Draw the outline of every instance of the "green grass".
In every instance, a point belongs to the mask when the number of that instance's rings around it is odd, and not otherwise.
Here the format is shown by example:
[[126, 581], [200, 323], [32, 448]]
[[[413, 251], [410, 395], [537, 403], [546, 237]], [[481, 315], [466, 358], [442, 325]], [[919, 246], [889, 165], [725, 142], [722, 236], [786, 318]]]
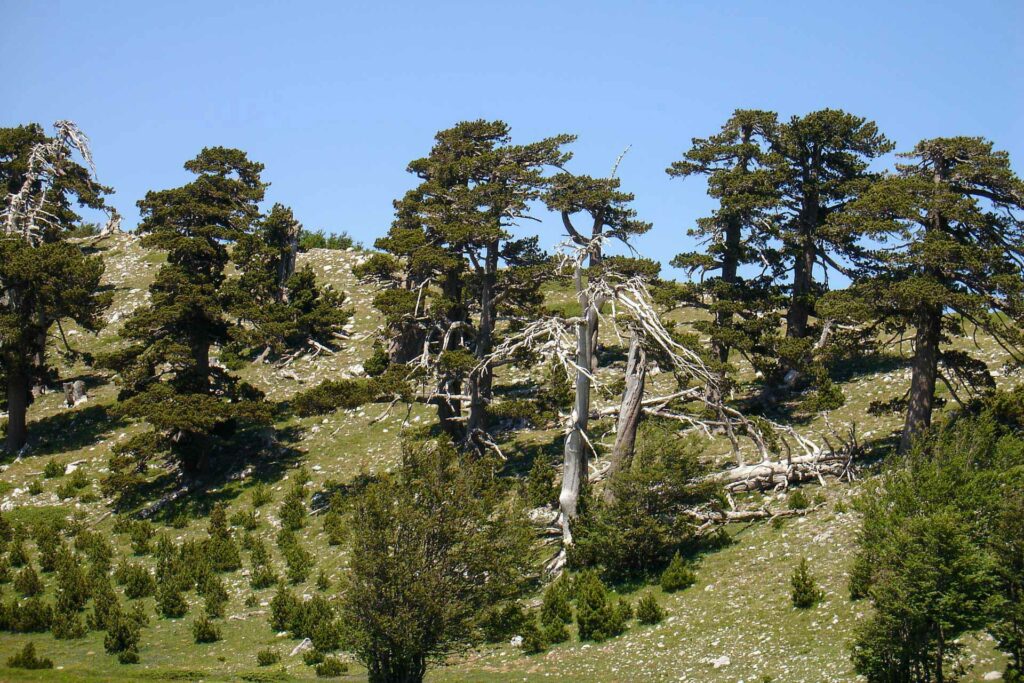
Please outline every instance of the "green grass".
[[[764, 523], [730, 530], [734, 543], [702, 558], [695, 587], [667, 596], [652, 586], [628, 596], [635, 602], [643, 591], [653, 590], [668, 613], [661, 625], [641, 626], [633, 622], [625, 635], [601, 644], [570, 642], [529, 658], [508, 645], [488, 647], [455, 658], [428, 676], [433, 681], [578, 680], [592, 681], [651, 680], [761, 683], [853, 681], [847, 649], [855, 626], [869, 614], [869, 605], [848, 600], [845, 576], [858, 523], [855, 513], [835, 514], [834, 507], [841, 499], [846, 508], [860, 487], [833, 484], [824, 490], [829, 504], [804, 518], [790, 519], [780, 529]], [[142, 632], [139, 665], [121, 665], [103, 650], [102, 632], [74, 641], [57, 641], [48, 634], [0, 635], [0, 680], [126, 681], [131, 680], [313, 680], [316, 673], [290, 652], [297, 642], [272, 632], [267, 622], [267, 604], [274, 589], [259, 591], [257, 607], [244, 606], [251, 589], [242, 571], [224, 577], [230, 595], [220, 643], [195, 645], [190, 624], [201, 606], [193, 592], [188, 595], [193, 610], [181, 620], [152, 619]], [[217, 483], [160, 516], [157, 530], [177, 540], [205, 534], [205, 512], [216, 499], [228, 503], [230, 513], [251, 507], [251, 488], [258, 477], [270, 486], [275, 500], [259, 509], [260, 533], [272, 547], [279, 506], [295, 466], [306, 465], [312, 477], [311, 491], [395, 466], [402, 429], [434, 422], [428, 406], [398, 407], [374, 423], [387, 406], [379, 404], [323, 416], [282, 420], [275, 428], [293, 436], [294, 457], [277, 467], [254, 467], [237, 478]], [[55, 492], [69, 476], [44, 481], [44, 492], [32, 497], [25, 490], [28, 481], [41, 478], [44, 464], [54, 456], [83, 470], [92, 483], [84, 490], [96, 495], [113, 446], [143, 427], [113, 422], [108, 411], [118, 391], [110, 376], [75, 362], [59, 368], [63, 378], [83, 377], [90, 383], [90, 402], [68, 411], [58, 391], [41, 396], [30, 408], [32, 449], [0, 473], [0, 500], [10, 520], [29, 524], [75, 517], [112, 540], [119, 558], [132, 555], [127, 536], [115, 534], [108, 500], [58, 499]], [[299, 256], [324, 281], [349, 294], [349, 303], [355, 310], [350, 339], [337, 353], [300, 359], [289, 367], [301, 380], [283, 377], [271, 365], [247, 366], [239, 374], [265, 390], [271, 401], [282, 401], [321, 380], [357, 374], [361, 359], [367, 357], [380, 320], [370, 305], [373, 292], [355, 282], [350, 268], [363, 253], [316, 250]], [[102, 242], [107, 264], [106, 281], [114, 290], [114, 303], [106, 318], [113, 323], [96, 335], [66, 325], [69, 341], [75, 349], [97, 353], [117, 344], [116, 329], [145, 298], [147, 285], [164, 259], [125, 235]], [[899, 415], [868, 416], [868, 403], [890, 399], [905, 391], [908, 374], [897, 358], [845, 369], [841, 381], [848, 403], [830, 415], [831, 428], [841, 432], [853, 424], [862, 440], [882, 440], [891, 436], [901, 423]], [[314, 594], [317, 571], [323, 568], [336, 586], [347, 562], [343, 551], [328, 545], [319, 517], [310, 517], [299, 537], [317, 559], [317, 568], [295, 592]], [[796, 611], [789, 602], [789, 577], [800, 556], [807, 556], [827, 596], [815, 610]], [[559, 428], [508, 435], [509, 471], [523, 472], [533, 451], [558, 450]], [[30, 640], [58, 669], [32, 672], [4, 668], [6, 659]], [[1004, 665], [987, 639], [968, 644], [974, 666], [968, 682]], [[571, 312], [576, 304], [567, 287], [548, 287], [547, 302], [554, 309]], [[823, 416], [807, 416], [798, 429], [818, 438], [831, 432]], [[529, 371], [505, 367], [498, 372], [498, 382], [507, 385], [532, 381]], [[282, 653], [282, 664], [257, 668], [256, 652], [269, 647]], [[981, 338], [982, 352], [994, 367], [1003, 357], [994, 345]], [[602, 342], [611, 350], [620, 343], [610, 324], [602, 326]], [[709, 448], [709, 457], [723, 461], [731, 457], [723, 441]], [[651, 379], [651, 392], [667, 388], [673, 380], [664, 373]], [[597, 408], [616, 403], [617, 395], [596, 392]], [[603, 367], [598, 376], [607, 386], [621, 370]], [[355, 664], [344, 680], [365, 680], [365, 673]], [[671, 315], [685, 324], [697, 314], [686, 310]], [[597, 443], [609, 445], [614, 435], [595, 433]], [[740, 366], [741, 381], [752, 380], [751, 368]], [[169, 523], [179, 512], [186, 523], [181, 529]], [[727, 656], [730, 664], [715, 668], [713, 661]], [[283, 565], [275, 550], [276, 569], [283, 574]], [[5, 600], [11, 595], [10, 587], [0, 587]], [[784, 496], [771, 504], [784, 509]], [[132, 560], [152, 563], [150, 556]]]

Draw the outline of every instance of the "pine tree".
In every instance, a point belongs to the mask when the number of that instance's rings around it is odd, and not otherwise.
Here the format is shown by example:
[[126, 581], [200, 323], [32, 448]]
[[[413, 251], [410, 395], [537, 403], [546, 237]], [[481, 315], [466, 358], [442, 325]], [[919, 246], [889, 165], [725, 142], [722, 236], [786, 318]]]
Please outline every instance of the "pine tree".
[[834, 298], [840, 311], [902, 337], [914, 330], [912, 374], [900, 450], [907, 452], [913, 438], [931, 423], [937, 380], [943, 381], [955, 398], [987, 392], [996, 386], [984, 362], [963, 350], [949, 348], [953, 337], [967, 335], [971, 326], [990, 334], [1018, 363], [1024, 360], [1024, 272], [1024, 221], [1012, 212], [1024, 208], [1024, 184], [1011, 170], [1009, 156], [982, 138], [956, 137], [921, 141], [912, 151], [901, 156], [909, 161], [898, 166], [898, 172], [875, 185], [829, 224], [839, 233], [863, 232], [872, 243], [856, 255], [857, 275], [849, 293]]
[[241, 272], [241, 276], [228, 282], [226, 286], [230, 310], [246, 325], [232, 326], [231, 333], [236, 347], [251, 354], [260, 348], [266, 349], [268, 355], [278, 356], [286, 351], [309, 347], [319, 350], [333, 347], [353, 313], [344, 307], [344, 294], [327, 287], [318, 287], [312, 269], [308, 266], [296, 272], [296, 257], [298, 250], [298, 237], [302, 230], [291, 209], [276, 203], [267, 215], [258, 221], [255, 231], [239, 237], [231, 257]]
[[[710, 216], [699, 219], [689, 234], [707, 245], [706, 250], [679, 254], [672, 261], [673, 266], [702, 274], [695, 290], [685, 290], [692, 305], [710, 297], [709, 310], [714, 316], [712, 324], [698, 326], [710, 336], [720, 362], [727, 363], [730, 350], [736, 348], [762, 370], [774, 353], [764, 339], [775, 334], [779, 320], [775, 313], [778, 296], [773, 280], [781, 257], [772, 241], [779, 236], [773, 213], [777, 211], [777, 174], [771, 164], [770, 143], [778, 129], [777, 114], [756, 110], [737, 110], [723, 126], [721, 132], [707, 138], [695, 138], [691, 148], [665, 171], [672, 177], [706, 176], [709, 195], [718, 200], [719, 206]], [[752, 265], [761, 272], [753, 277], [744, 277], [740, 268]], [[717, 271], [717, 277], [704, 277]]]
[[463, 122], [438, 133], [429, 156], [410, 162], [408, 170], [422, 182], [396, 203], [396, 219], [388, 235], [375, 244], [390, 255], [369, 262], [359, 274], [387, 282], [392, 286], [377, 297], [377, 306], [385, 313], [394, 361], [407, 360], [423, 352], [424, 344], [437, 358], [437, 387], [433, 394], [442, 428], [460, 443], [480, 449], [486, 440], [486, 409], [491, 399], [492, 369], [481, 362], [494, 348], [498, 314], [520, 317], [539, 307], [545, 259], [534, 238], [515, 239], [510, 228], [529, 217], [530, 202], [540, 198], [548, 182], [543, 171], [549, 166], [561, 166], [569, 157], [559, 149], [573, 138], [562, 135], [523, 145], [512, 145], [507, 123], [480, 121]]
[[824, 109], [801, 116], [795, 116], [787, 123], [776, 128], [771, 136], [771, 168], [774, 173], [778, 198], [780, 237], [785, 260], [792, 275], [786, 333], [788, 338], [803, 339], [810, 334], [809, 320], [823, 286], [814, 279], [815, 268], [844, 268], [837, 259], [858, 251], [856, 230], [825, 229], [827, 218], [838, 212], [868, 186], [876, 176], [867, 171], [870, 161], [892, 150], [894, 146], [878, 129], [875, 123], [840, 110]]
[[216, 453], [217, 438], [249, 425], [267, 424], [270, 411], [258, 390], [242, 382], [211, 362], [211, 350], [228, 342], [234, 322], [226, 316], [223, 290], [229, 245], [250, 232], [258, 216], [257, 203], [263, 199], [265, 185], [260, 178], [263, 165], [249, 160], [243, 151], [218, 147], [205, 149], [184, 167], [198, 177], [180, 188], [150, 192], [138, 203], [143, 217], [139, 227], [143, 245], [167, 251], [167, 260], [150, 287], [151, 303], [135, 312], [120, 331], [128, 345], [105, 361], [121, 373], [120, 413], [148, 421], [154, 430], [140, 434], [117, 447], [106, 486], [117, 491], [130, 490], [147, 463], [157, 456], [170, 456], [190, 473], [202, 469]]
[[112, 190], [94, 181], [90, 169], [72, 160], [72, 150], [77, 149], [88, 165], [92, 161], [85, 137], [70, 121], [57, 122], [55, 137], [48, 137], [37, 124], [0, 129], [0, 205], [4, 233], [0, 242], [0, 282], [4, 283], [0, 306], [0, 372], [5, 383], [8, 418], [6, 448], [13, 453], [23, 447], [27, 439], [26, 415], [33, 388], [53, 380], [53, 372], [46, 364], [47, 337], [52, 326], [62, 320], [73, 320], [87, 330], [98, 330], [101, 313], [110, 301], [110, 293], [101, 292], [102, 259], [85, 255], [79, 247], [66, 240], [82, 219], [73, 209], [72, 201], [92, 209], [105, 209], [103, 196]]

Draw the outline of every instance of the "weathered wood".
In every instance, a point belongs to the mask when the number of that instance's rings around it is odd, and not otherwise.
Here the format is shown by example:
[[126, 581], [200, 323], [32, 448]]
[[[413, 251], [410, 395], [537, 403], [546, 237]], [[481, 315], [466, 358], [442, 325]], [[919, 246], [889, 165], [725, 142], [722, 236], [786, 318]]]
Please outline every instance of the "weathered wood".
[[[625, 374], [625, 388], [620, 406], [616, 427], [616, 438], [611, 454], [608, 476], [613, 476], [616, 472], [628, 468], [633, 457], [638, 427], [643, 410], [643, 399], [646, 375], [646, 355], [643, 349], [639, 332], [634, 330], [630, 341]], [[606, 487], [606, 499], [611, 497], [611, 487]]]
[[85, 383], [81, 379], [76, 381], [63, 383], [63, 388], [65, 396], [65, 405], [68, 407], [73, 407], [88, 401], [88, 397]]

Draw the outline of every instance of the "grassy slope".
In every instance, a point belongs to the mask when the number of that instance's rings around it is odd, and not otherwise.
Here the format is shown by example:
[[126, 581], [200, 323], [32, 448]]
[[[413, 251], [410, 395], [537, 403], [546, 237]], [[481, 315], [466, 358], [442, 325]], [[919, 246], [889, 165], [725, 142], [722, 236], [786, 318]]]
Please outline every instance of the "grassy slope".
[[[509, 646], [484, 648], [431, 673], [432, 680], [615, 680], [764, 681], [854, 681], [846, 651], [854, 626], [865, 616], [866, 604], [848, 601], [845, 575], [857, 526], [854, 513], [836, 513], [835, 504], [856, 494], [859, 487], [831, 486], [823, 491], [828, 504], [804, 519], [791, 520], [780, 529], [765, 524], [732, 529], [736, 543], [703, 559], [698, 585], [681, 593], [659, 597], [670, 617], [654, 628], [634, 625], [624, 636], [602, 644], [567, 643], [543, 655], [525, 657]], [[103, 652], [101, 633], [74, 641], [57, 641], [48, 635], [0, 635], [0, 665], [29, 639], [60, 668], [51, 672], [24, 672], [0, 667], [0, 680], [56, 679], [119, 680], [144, 678], [251, 679], [281, 672], [294, 678], [313, 678], [312, 670], [288, 655], [296, 643], [271, 631], [266, 621], [266, 604], [274, 590], [261, 591], [259, 606], [248, 610], [242, 602], [250, 591], [244, 570], [227, 578], [232, 599], [222, 626], [224, 641], [211, 645], [194, 646], [191, 636], [191, 614], [180, 620], [153, 619], [143, 634], [140, 666], [124, 667]], [[100, 530], [110, 531], [111, 522], [95, 481], [105, 473], [111, 445], [138, 427], [112, 422], [106, 412], [117, 391], [108, 378], [80, 367], [63, 368], [63, 377], [83, 376], [90, 384], [90, 402], [69, 412], [61, 407], [62, 395], [43, 395], [30, 410], [33, 446], [29, 453], [0, 473], [0, 506], [16, 519], [30, 520], [41, 515], [76, 515]], [[312, 470], [314, 491], [328, 479], [345, 482], [354, 476], [393, 465], [402, 426], [433, 419], [426, 408], [398, 409], [372, 426], [383, 405], [321, 417], [291, 420], [277, 427], [297, 429], [296, 454], [286, 465], [301, 461]], [[317, 250], [300, 258], [314, 268], [319, 278], [348, 293], [355, 312], [350, 341], [336, 354], [298, 361], [290, 368], [303, 382], [284, 377], [268, 366], [247, 367], [242, 374], [278, 401], [322, 379], [357, 374], [379, 320], [369, 304], [373, 293], [355, 282], [350, 271], [359, 253]], [[67, 336], [74, 347], [96, 351], [115, 343], [117, 327], [146, 296], [146, 288], [161, 260], [157, 254], [143, 252], [136, 241], [124, 235], [106, 243], [107, 281], [115, 287], [115, 304], [108, 313], [109, 326], [97, 338], [70, 327]], [[869, 417], [865, 411], [869, 401], [890, 399], [905, 389], [909, 370], [897, 364], [878, 372], [855, 373], [842, 385], [849, 402], [830, 416], [837, 430], [855, 421], [862, 438], [884, 438], [899, 424], [899, 416]], [[94, 482], [74, 499], [62, 500], [55, 494], [63, 479], [44, 480], [44, 492], [32, 497], [25, 488], [52, 456], [82, 468]], [[811, 559], [828, 597], [817, 609], [803, 612], [792, 609], [788, 597], [788, 576], [801, 555]], [[338, 577], [345, 558], [328, 544], [315, 517], [303, 532], [304, 541], [328, 575]], [[233, 511], [249, 504], [252, 474], [247, 471], [237, 478], [213, 487], [192, 502], [226, 500]], [[278, 503], [288, 483], [288, 469], [259, 468], [258, 473], [271, 478], [276, 501], [260, 510], [262, 535], [272, 537]], [[969, 649], [977, 663], [968, 681], [1002, 667], [989, 642], [976, 642]], [[284, 665], [256, 671], [255, 652], [270, 646], [284, 654]], [[183, 528], [167, 528], [175, 540], [203, 533], [205, 521], [197, 518]], [[551, 442], [556, 432], [519, 435], [521, 445]], [[800, 428], [820, 436], [828, 426], [818, 417]], [[131, 555], [125, 539], [111, 534], [120, 555]], [[551, 301], [563, 305], [569, 300], [565, 292], [552, 292]], [[528, 379], [522, 372], [504, 377], [505, 383]], [[983, 349], [993, 364], [1000, 359], [994, 348]], [[298, 592], [314, 593], [313, 579]]]

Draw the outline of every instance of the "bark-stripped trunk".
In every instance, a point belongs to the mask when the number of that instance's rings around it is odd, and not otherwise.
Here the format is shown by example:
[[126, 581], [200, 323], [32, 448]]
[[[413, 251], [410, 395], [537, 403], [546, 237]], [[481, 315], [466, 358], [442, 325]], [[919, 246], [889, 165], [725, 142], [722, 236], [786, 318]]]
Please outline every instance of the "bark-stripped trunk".
[[[590, 367], [591, 373], [596, 373], [598, 366], [598, 350], [599, 320], [596, 314], [588, 319], [588, 333], [590, 338], [591, 363]], [[592, 273], [589, 277], [595, 277], [594, 273], [601, 264], [603, 260], [603, 254], [599, 243], [593, 243], [589, 264]], [[595, 222], [591, 238], [595, 239], [600, 236], [603, 230], [603, 217], [599, 217]], [[603, 302], [594, 302], [595, 306], [599, 309]]]
[[24, 446], [27, 440], [27, 410], [30, 392], [30, 378], [25, 369], [18, 364], [13, 364], [8, 368], [7, 379], [7, 399], [8, 417], [6, 441], [6, 448], [11, 453], [16, 453]]
[[[439, 423], [443, 431], [457, 443], [463, 439], [465, 431], [462, 422], [462, 408], [460, 399], [449, 400], [442, 398], [446, 395], [456, 396], [462, 394], [462, 380], [454, 377], [441, 377], [437, 391], [442, 396], [437, 403]], [[440, 351], [462, 348], [464, 335], [463, 326], [466, 321], [467, 314], [463, 306], [459, 305], [450, 310], [452, 327], [448, 336], [447, 343]], [[442, 284], [442, 295], [448, 302], [462, 302], [461, 281], [457, 272], [449, 270]], [[411, 352], [410, 359], [415, 357], [424, 351], [423, 346], [424, 340], [420, 338], [418, 348]]]
[[65, 395], [65, 405], [68, 407], [73, 407], [88, 400], [86, 388], [84, 381], [80, 380], [72, 382], [64, 382], [63, 387]]
[[[642, 414], [642, 402], [645, 388], [646, 370], [646, 356], [642, 346], [639, 333], [634, 331], [631, 338], [625, 376], [625, 387], [617, 420], [616, 437], [610, 460], [609, 479], [619, 471], [629, 469], [635, 450], [636, 435]], [[612, 499], [611, 487], [606, 487], [606, 498]]]
[[[588, 448], [585, 435], [588, 421], [590, 404], [590, 377], [584, 372], [577, 370], [575, 384], [575, 401], [571, 416], [570, 430], [565, 440], [562, 484], [559, 498], [560, 518], [564, 545], [572, 545], [571, 521], [576, 517], [581, 488], [588, 472]], [[593, 359], [591, 324], [596, 325], [596, 312], [584, 291], [582, 268], [577, 268], [574, 277], [578, 298], [584, 318], [577, 326], [577, 366], [584, 369], [592, 367]]]

